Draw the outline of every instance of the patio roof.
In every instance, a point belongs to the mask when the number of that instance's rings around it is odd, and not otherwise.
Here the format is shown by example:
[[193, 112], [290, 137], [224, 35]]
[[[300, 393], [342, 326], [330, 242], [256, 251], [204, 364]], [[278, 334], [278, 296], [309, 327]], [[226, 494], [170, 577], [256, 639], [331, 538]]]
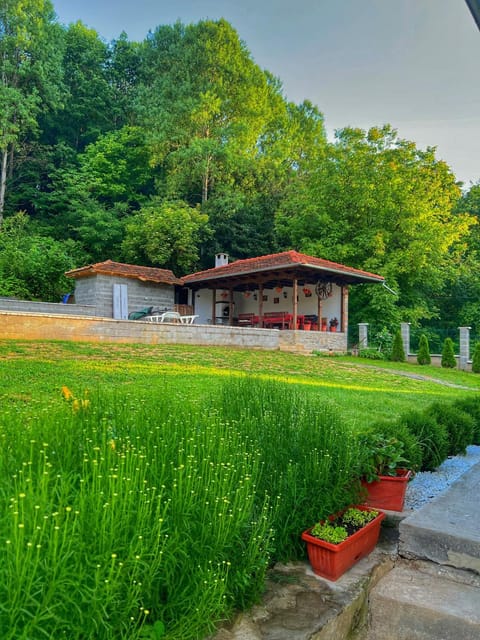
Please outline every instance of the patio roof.
[[314, 284], [319, 281], [332, 282], [338, 284], [383, 283], [385, 279], [379, 275], [294, 251], [287, 251], [280, 253], [240, 260], [214, 268], [185, 276], [182, 280], [186, 286], [193, 288], [232, 288], [239, 291], [248, 289], [253, 284], [257, 285], [261, 284], [267, 288], [277, 286], [289, 286], [295, 278], [299, 285], [308, 284]]
[[136, 279], [141, 281], [172, 285], [182, 285], [183, 281], [175, 276], [171, 270], [133, 265], [116, 262], [109, 260], [102, 262], [89, 265], [66, 272], [66, 277], [77, 278], [86, 277], [98, 274]]

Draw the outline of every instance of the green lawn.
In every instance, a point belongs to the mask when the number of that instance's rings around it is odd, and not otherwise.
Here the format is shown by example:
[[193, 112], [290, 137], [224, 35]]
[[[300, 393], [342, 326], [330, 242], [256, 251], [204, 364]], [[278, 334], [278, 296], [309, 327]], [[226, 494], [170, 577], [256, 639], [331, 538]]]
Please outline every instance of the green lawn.
[[366, 453], [357, 431], [379, 420], [394, 420], [402, 413], [437, 401], [477, 395], [477, 375], [410, 365], [379, 364], [350, 358], [309, 356], [221, 348], [2, 341], [0, 347], [0, 638], [7, 640], [49, 637], [73, 640], [197, 640], [213, 630], [216, 623], [253, 604], [261, 594], [268, 565], [278, 560], [286, 562], [305, 556], [300, 533], [310, 525], [357, 502]]
[[[325, 357], [296, 355], [278, 352], [205, 347], [93, 344], [66, 342], [38, 342], [2, 341], [0, 345], [0, 400], [25, 410], [61, 401], [60, 388], [65, 385], [78, 393], [96, 390], [142, 393], [148, 394], [152, 388], [168, 387], [170, 393], [185, 394], [192, 397], [214, 394], [226, 378], [245, 375], [288, 382], [337, 405], [345, 418], [354, 420], [360, 427], [378, 419], [393, 418], [412, 407], [420, 408], [440, 399], [454, 399], [480, 387], [480, 377], [466, 372], [402, 363], [374, 362], [348, 357]], [[409, 376], [421, 376], [426, 379], [419, 380]]]

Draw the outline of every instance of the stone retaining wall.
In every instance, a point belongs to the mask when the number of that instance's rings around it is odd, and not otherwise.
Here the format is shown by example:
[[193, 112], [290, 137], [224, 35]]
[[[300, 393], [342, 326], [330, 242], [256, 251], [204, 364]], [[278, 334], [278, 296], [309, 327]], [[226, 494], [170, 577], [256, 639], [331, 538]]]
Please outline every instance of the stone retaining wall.
[[53, 314], [83, 316], [96, 316], [96, 307], [92, 305], [66, 304], [18, 300], [11, 298], [4, 298], [0, 297], [0, 311], [14, 311], [37, 314]]
[[346, 351], [346, 334], [302, 331], [282, 331], [274, 329], [238, 328], [226, 326], [173, 324], [142, 321], [117, 320], [105, 318], [12, 312], [0, 311], [0, 339], [67, 340], [93, 342], [112, 342], [158, 344], [181, 344], [223, 346], [272, 350], [284, 348], [301, 351], [325, 350]]

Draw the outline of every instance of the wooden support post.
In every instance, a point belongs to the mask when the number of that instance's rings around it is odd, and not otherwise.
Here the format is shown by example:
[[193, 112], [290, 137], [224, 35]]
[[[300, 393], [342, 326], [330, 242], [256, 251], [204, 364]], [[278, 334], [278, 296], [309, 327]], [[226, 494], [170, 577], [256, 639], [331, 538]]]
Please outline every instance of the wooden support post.
[[341, 288], [341, 324], [340, 322], [341, 331], [346, 333], [348, 329], [348, 302], [349, 290], [347, 285], [343, 285]]
[[215, 325], [216, 323], [216, 289], [213, 289], [212, 292], [212, 325]]
[[298, 302], [298, 282], [297, 278], [294, 278], [293, 283], [293, 329], [296, 330], [297, 328]]

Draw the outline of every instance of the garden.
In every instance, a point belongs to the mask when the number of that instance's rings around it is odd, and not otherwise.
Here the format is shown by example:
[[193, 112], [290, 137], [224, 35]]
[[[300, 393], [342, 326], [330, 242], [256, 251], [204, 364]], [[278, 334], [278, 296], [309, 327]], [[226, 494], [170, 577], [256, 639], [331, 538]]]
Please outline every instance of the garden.
[[400, 375], [398, 366], [410, 373], [416, 365], [399, 364], [392, 372], [387, 362], [365, 368], [358, 359], [297, 356], [290, 354], [167, 346], [0, 342], [0, 502], [0, 636], [5, 640], [52, 638], [79, 640], [193, 639], [205, 637], [217, 624], [261, 598], [267, 570], [275, 562], [306, 558], [300, 534], [305, 528], [357, 502], [362, 494], [361, 477], [379, 471], [378, 456], [384, 452], [382, 472], [387, 472], [389, 462], [415, 469], [433, 469], [448, 455], [461, 453], [469, 443], [480, 444], [480, 405], [475, 374], [422, 367], [423, 381]]

